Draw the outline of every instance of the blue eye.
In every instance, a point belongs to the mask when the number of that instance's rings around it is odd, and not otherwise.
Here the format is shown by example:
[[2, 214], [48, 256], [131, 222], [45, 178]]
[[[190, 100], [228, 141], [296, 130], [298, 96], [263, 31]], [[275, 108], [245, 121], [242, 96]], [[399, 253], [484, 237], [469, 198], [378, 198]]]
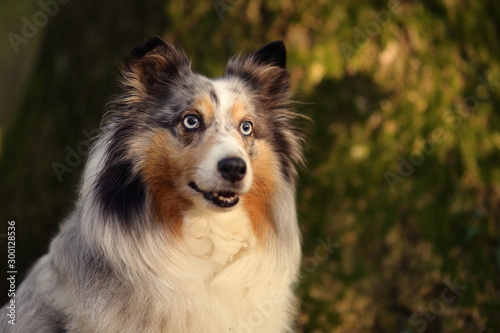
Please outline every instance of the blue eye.
[[246, 136], [250, 136], [252, 134], [253, 130], [253, 124], [249, 121], [245, 121], [241, 123], [240, 128], [241, 133]]
[[183, 125], [186, 129], [191, 130], [199, 128], [201, 124], [201, 121], [199, 117], [195, 115], [191, 114], [186, 116], [185, 116], [182, 122]]

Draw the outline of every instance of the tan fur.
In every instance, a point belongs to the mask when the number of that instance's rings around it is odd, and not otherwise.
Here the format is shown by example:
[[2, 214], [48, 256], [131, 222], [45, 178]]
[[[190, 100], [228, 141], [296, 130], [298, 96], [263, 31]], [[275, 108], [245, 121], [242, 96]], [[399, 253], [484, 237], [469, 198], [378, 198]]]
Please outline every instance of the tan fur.
[[211, 101], [208, 97], [204, 96], [197, 100], [194, 104], [194, 108], [198, 111], [202, 112], [204, 115], [205, 120], [209, 120], [213, 119], [214, 115], [214, 107]]
[[[282, 42], [272, 42], [249, 56], [229, 61], [226, 76], [213, 80], [191, 71], [189, 59], [184, 52], [154, 36], [133, 50], [124, 65], [120, 86], [124, 91], [110, 100], [102, 131], [90, 151], [74, 212], [63, 222], [60, 233], [53, 240], [48, 254], [40, 259], [16, 292], [16, 326], [7, 323], [8, 316], [0, 317], [0, 333], [38, 332], [99, 333], [217, 333], [221, 332], [288, 333], [293, 331], [296, 311], [293, 290], [299, 276], [301, 249], [295, 202], [295, 164], [302, 160], [301, 136], [294, 124], [296, 116], [289, 108], [289, 85], [285, 48]], [[201, 118], [202, 126], [193, 129], [182, 122], [190, 112]], [[248, 119], [255, 125], [253, 136], [242, 133], [240, 123]]]
[[269, 234], [274, 227], [274, 222], [270, 200], [274, 193], [273, 192], [276, 182], [275, 176], [273, 171], [276, 169], [277, 162], [275, 159], [270, 147], [263, 141], [256, 141], [256, 155], [251, 160], [254, 172], [254, 182], [250, 192], [241, 198], [244, 206], [249, 215], [254, 233], [261, 244], [265, 243]]
[[231, 111], [230, 113], [233, 120], [236, 125], [237, 125], [248, 115], [244, 106], [241, 102], [237, 101], [238, 102], [235, 102], [231, 109]]
[[168, 230], [175, 235], [180, 235], [182, 225], [183, 213], [193, 204], [187, 199], [178, 190], [179, 173], [183, 163], [179, 163], [172, 158], [169, 147], [172, 147], [173, 140], [166, 130], [156, 133], [151, 144], [147, 150], [143, 171], [145, 181], [151, 186], [153, 210], [158, 220], [165, 224]]

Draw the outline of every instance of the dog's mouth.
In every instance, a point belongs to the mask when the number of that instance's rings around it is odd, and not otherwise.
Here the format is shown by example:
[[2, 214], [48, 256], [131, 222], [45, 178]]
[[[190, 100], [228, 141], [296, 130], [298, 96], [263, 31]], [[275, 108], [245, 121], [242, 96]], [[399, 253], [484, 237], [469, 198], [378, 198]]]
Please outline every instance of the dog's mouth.
[[237, 193], [229, 191], [213, 192], [215, 191], [204, 191], [199, 188], [194, 182], [190, 182], [189, 185], [195, 191], [203, 194], [204, 198], [215, 205], [222, 208], [229, 208], [235, 206], [239, 201], [239, 196]]

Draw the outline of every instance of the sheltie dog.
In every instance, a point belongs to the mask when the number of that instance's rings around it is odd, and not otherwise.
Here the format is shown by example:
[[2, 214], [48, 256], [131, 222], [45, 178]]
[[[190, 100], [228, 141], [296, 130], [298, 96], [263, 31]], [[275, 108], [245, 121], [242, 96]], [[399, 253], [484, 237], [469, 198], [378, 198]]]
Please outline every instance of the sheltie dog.
[[296, 166], [302, 162], [302, 137], [297, 125], [297, 114], [291, 110], [289, 76], [286, 66], [286, 49], [281, 41], [272, 42], [251, 54], [230, 59], [224, 76], [211, 79], [191, 71], [189, 59], [183, 51], [155, 36], [133, 50], [123, 67], [120, 83], [122, 93], [111, 99], [101, 127], [102, 131], [94, 143], [84, 170], [76, 207], [52, 242], [49, 253], [39, 259], [15, 295], [16, 319], [14, 326], [3, 313], [0, 324], [1, 332], [40, 333], [69, 332], [73, 333], [240, 332], [292, 332], [297, 305], [293, 290], [298, 278], [301, 250], [295, 203]]

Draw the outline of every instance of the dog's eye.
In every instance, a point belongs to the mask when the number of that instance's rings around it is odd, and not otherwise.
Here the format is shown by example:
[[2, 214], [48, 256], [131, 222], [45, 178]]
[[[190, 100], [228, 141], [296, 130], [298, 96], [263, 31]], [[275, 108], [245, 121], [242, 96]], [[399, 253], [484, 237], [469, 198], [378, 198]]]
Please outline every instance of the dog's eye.
[[199, 128], [201, 124], [201, 121], [199, 117], [195, 115], [191, 114], [186, 116], [185, 116], [182, 122], [183, 125], [186, 129], [191, 130]]
[[245, 121], [241, 123], [240, 128], [241, 133], [246, 136], [250, 136], [252, 134], [253, 130], [253, 124], [249, 121]]

